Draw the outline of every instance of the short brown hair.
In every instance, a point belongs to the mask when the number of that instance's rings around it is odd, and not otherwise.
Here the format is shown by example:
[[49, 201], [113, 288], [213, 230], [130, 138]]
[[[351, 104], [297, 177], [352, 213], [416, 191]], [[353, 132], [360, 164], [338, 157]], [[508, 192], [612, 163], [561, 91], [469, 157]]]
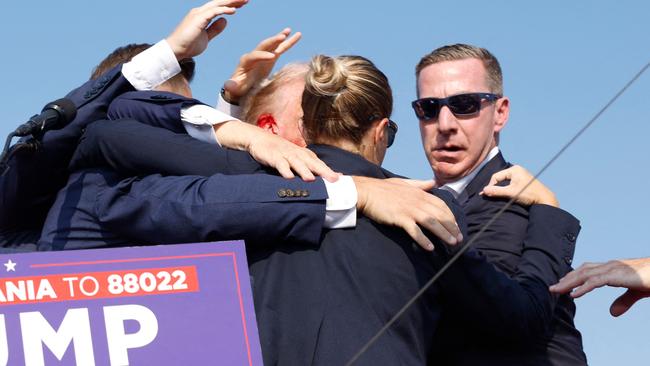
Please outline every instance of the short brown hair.
[[343, 56], [333, 57], [318, 55], [313, 58], [310, 64], [310, 69], [307, 75], [305, 90], [302, 97], [302, 106], [304, 114], [303, 125], [308, 142], [329, 142], [344, 139], [359, 144], [373, 122], [380, 118], [391, 118], [393, 103], [392, 91], [387, 78], [370, 60], [360, 56]]
[[130, 61], [135, 56], [152, 46], [149, 44], [144, 43], [142, 44], [129, 44], [123, 47], [119, 47], [112, 52], [97, 65], [92, 71], [90, 79], [94, 80], [98, 78], [103, 74], [118, 65]]
[[474, 58], [475, 59], [481, 60], [486, 70], [487, 78], [486, 82], [492, 93], [503, 95], [503, 79], [501, 67], [496, 57], [491, 53], [487, 49], [465, 44], [456, 44], [452, 45], [447, 45], [436, 49], [422, 58], [416, 67], [416, 77], [419, 77], [420, 72], [427, 66], [438, 63], [448, 61], [454, 61]]

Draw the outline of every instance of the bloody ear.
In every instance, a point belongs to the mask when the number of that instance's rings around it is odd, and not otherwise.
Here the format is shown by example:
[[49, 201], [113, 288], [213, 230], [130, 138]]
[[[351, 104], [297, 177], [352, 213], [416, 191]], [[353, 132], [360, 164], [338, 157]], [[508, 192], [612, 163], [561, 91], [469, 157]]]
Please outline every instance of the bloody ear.
[[279, 131], [277, 123], [272, 115], [267, 113], [268, 114], [263, 114], [258, 117], [257, 122], [257, 126], [272, 133], [277, 135]]

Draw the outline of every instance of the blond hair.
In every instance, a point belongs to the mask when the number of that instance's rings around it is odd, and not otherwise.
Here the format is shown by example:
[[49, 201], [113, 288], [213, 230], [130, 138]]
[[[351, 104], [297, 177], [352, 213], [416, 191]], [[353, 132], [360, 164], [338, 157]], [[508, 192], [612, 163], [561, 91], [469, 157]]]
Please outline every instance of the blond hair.
[[416, 66], [416, 77], [419, 77], [420, 72], [427, 66], [438, 63], [448, 61], [455, 61], [474, 58], [480, 60], [485, 68], [487, 77], [486, 81], [490, 92], [503, 96], [503, 81], [502, 70], [496, 57], [491, 53], [487, 49], [465, 44], [455, 44], [441, 47], [424, 56]]
[[268, 113], [268, 109], [276, 91], [283, 85], [285, 85], [295, 80], [304, 80], [306, 74], [308, 70], [308, 66], [303, 63], [292, 63], [284, 66], [270, 77], [264, 80], [251, 91], [242, 101], [242, 111], [241, 115], [244, 121], [255, 124], [258, 118], [261, 114]]
[[363, 136], [378, 118], [389, 118], [392, 113], [393, 100], [391, 88], [386, 76], [369, 60], [360, 56], [343, 56], [333, 57], [318, 55], [311, 60], [309, 71], [306, 77], [306, 83], [302, 98], [302, 106], [304, 114], [303, 121], [304, 131], [308, 142], [328, 142], [345, 139], [357, 144], [361, 142]]

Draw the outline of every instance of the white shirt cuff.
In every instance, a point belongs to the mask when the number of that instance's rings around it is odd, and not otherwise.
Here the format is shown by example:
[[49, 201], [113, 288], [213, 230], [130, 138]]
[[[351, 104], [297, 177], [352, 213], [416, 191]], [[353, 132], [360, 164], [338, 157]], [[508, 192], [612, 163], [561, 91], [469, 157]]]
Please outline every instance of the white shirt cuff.
[[237, 105], [232, 104], [226, 101], [223, 97], [221, 93], [219, 93], [218, 96], [216, 109], [222, 112], [235, 117], [236, 118], [241, 118], [241, 107]]
[[356, 226], [356, 215], [357, 193], [356, 187], [351, 176], [341, 176], [336, 183], [331, 183], [324, 179], [324, 181], [329, 198], [326, 201], [326, 211], [324, 227], [330, 229], [350, 228]]
[[178, 74], [181, 70], [180, 66], [171, 48], [165, 40], [162, 40], [151, 47], [132, 58], [130, 62], [125, 63], [122, 67], [122, 73], [124, 76], [136, 90], [151, 90]]
[[207, 142], [215, 144], [219, 144], [213, 127], [214, 125], [229, 121], [237, 120], [237, 119], [229, 115], [209, 106], [201, 104], [197, 104], [181, 109], [181, 119], [188, 134], [192, 137], [201, 141]]

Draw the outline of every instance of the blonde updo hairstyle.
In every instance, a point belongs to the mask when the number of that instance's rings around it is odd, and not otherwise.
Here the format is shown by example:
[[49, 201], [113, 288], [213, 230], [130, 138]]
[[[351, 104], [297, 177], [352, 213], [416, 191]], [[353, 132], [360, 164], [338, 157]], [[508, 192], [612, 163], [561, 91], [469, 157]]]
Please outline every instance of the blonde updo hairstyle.
[[387, 77], [369, 60], [360, 56], [345, 56], [331, 57], [323, 55], [318, 55], [311, 60], [310, 67], [306, 77], [306, 84], [302, 99], [304, 133], [308, 143], [329, 143], [338, 141], [342, 139], [351, 141], [357, 145], [361, 143], [363, 137], [377, 119], [390, 118], [393, 104], [392, 92]]

